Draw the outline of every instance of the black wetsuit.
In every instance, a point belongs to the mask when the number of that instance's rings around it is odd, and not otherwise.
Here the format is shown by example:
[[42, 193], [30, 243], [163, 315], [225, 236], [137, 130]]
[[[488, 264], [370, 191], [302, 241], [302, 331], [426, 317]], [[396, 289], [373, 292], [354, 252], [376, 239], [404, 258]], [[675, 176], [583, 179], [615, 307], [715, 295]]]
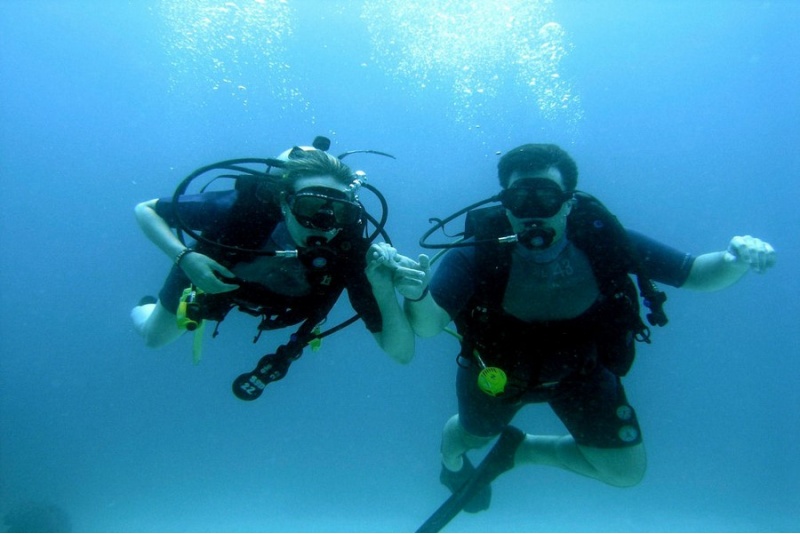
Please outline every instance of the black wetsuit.
[[[347, 289], [349, 300], [371, 333], [382, 331], [381, 315], [364, 271], [366, 250], [369, 245], [363, 237], [351, 237], [346, 247], [342, 247], [335, 266], [329, 271], [315, 272], [313, 278], [308, 277], [308, 267], [297, 258], [242, 254], [234, 255], [214, 251], [212, 247], [199, 247], [198, 251], [203, 252], [227, 267], [246, 283], [238, 290], [212, 296], [217, 299], [225, 299], [235, 306], [240, 304], [250, 307], [269, 306], [278, 311], [282, 308], [295, 310], [300, 315], [306, 315], [329, 298], [336, 298], [343, 289]], [[181, 219], [195, 231], [212, 234], [225, 244], [260, 250], [294, 250], [298, 248], [292, 241], [279, 213], [264, 212], [261, 218], [239, 216], [238, 191], [207, 193], [181, 198]], [[191, 284], [183, 270], [174, 266], [159, 293], [161, 304], [172, 313], [176, 312], [182, 292]], [[155, 211], [172, 227], [177, 227], [172, 204], [172, 197], [158, 199]], [[337, 238], [330, 243], [337, 245]]]
[[[586, 254], [567, 239], [547, 250], [536, 253], [517, 244], [512, 252], [510, 272], [502, 300], [502, 312], [486, 319], [493, 325], [484, 336], [492, 353], [481, 353], [486, 365], [503, 368], [509, 378], [506, 394], [498, 397], [489, 396], [477, 387], [478, 365], [464, 352], [456, 379], [460, 421], [468, 432], [481, 436], [493, 436], [500, 433], [524, 404], [547, 401], [578, 443], [587, 446], [608, 448], [630, 446], [641, 442], [641, 435], [635, 412], [628, 402], [620, 378], [602, 364], [604, 323], [608, 318], [607, 299], [602, 299], [598, 283]], [[460, 324], [476, 324], [464, 315], [477, 313], [469, 305], [477, 291], [479, 271], [477, 247], [467, 247], [450, 250], [436, 270], [430, 286], [432, 297]], [[694, 260], [692, 256], [667, 247], [635, 232], [626, 231], [650, 278], [677, 288], [685, 282]], [[475, 333], [459, 331], [468, 337]]]

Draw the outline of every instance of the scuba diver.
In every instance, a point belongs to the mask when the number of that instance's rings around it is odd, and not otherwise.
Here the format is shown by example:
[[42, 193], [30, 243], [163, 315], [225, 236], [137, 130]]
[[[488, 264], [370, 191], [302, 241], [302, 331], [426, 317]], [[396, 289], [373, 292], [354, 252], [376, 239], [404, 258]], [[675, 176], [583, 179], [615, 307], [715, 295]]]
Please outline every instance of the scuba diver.
[[[747, 235], [732, 238], [726, 250], [695, 256], [675, 250], [623, 227], [595, 197], [576, 190], [578, 174], [577, 164], [563, 149], [551, 144], [524, 144], [502, 155], [497, 166], [502, 192], [441, 221], [419, 241], [422, 247], [448, 249], [432, 276], [428, 257], [409, 267], [427, 272], [424, 285], [401, 288], [409, 321], [417, 335], [428, 338], [446, 329], [454, 320], [461, 346], [456, 381], [458, 412], [443, 426], [440, 481], [453, 492], [450, 510], [444, 504], [419, 531], [437, 531], [462, 509], [475, 513], [490, 507], [491, 481], [504, 471], [521, 464], [550, 465], [620, 487], [633, 486], [641, 481], [647, 465], [638, 419], [621, 381], [634, 361], [634, 341], [649, 341], [650, 330], [640, 318], [639, 297], [631, 276], [635, 274], [650, 324], [662, 326], [668, 321], [662, 306], [667, 297], [652, 281], [695, 290], [718, 290], [730, 286], [750, 270], [762, 273], [775, 264], [775, 250], [767, 243]], [[548, 403], [567, 429], [567, 435], [530, 435], [510, 425], [517, 412], [529, 403]], [[464, 212], [468, 214], [461, 242], [433, 245], [424, 241], [434, 231]], [[500, 437], [481, 465], [473, 466], [466, 453]], [[500, 205], [476, 209], [492, 201]]]
[[[382, 236], [388, 210], [382, 196], [373, 188], [384, 209], [380, 222], [369, 216], [358, 198], [358, 189], [370, 187], [362, 170], [354, 172], [340, 159], [355, 152], [383, 153], [365, 150], [348, 152], [337, 158], [326, 152], [331, 142], [319, 136], [311, 146], [293, 147], [271, 160], [230, 160], [202, 168], [185, 179], [172, 196], [139, 203], [134, 210], [142, 231], [174, 264], [157, 298], [145, 297], [131, 312], [132, 321], [148, 347], [161, 347], [194, 330], [196, 343], [206, 321], [217, 321], [214, 336], [227, 313], [234, 308], [260, 318], [259, 333], [302, 323], [298, 330], [275, 353], [264, 356], [252, 372], [243, 374], [233, 383], [233, 394], [244, 400], [255, 400], [269, 382], [283, 378], [291, 362], [299, 357], [304, 346], [360, 318], [383, 350], [396, 361], [406, 363], [413, 357], [414, 336], [394, 292], [405, 284], [420, 286], [424, 273], [399, 266], [402, 259], [388, 243], [370, 244], [378, 234]], [[345, 288], [357, 316], [321, 334], [318, 329]], [[209, 190], [205, 186], [198, 194], [186, 194], [190, 182], [210, 171], [228, 173], [214, 178], [234, 178], [234, 188]], [[366, 236], [368, 220], [376, 225], [375, 233]], [[196, 240], [188, 247], [183, 239], [184, 231]], [[253, 163], [266, 165], [264, 172], [247, 166]]]

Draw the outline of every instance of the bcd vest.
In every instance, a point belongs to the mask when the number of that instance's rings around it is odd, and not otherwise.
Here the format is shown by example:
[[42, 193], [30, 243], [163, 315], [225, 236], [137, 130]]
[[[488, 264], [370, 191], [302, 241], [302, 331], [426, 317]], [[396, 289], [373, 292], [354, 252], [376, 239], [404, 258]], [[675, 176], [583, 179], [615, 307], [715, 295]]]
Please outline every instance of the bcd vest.
[[[348, 274], [364, 267], [361, 263], [368, 245], [362, 236], [363, 226], [342, 231], [330, 242], [318, 247], [304, 247], [298, 250], [298, 258], [306, 269], [306, 278], [311, 288], [310, 293], [299, 297], [282, 295], [256, 283], [239, 282], [240, 288], [228, 293], [204, 294], [201, 309], [202, 318], [220, 322], [234, 306], [247, 314], [263, 317], [258, 331], [282, 328], [307, 320], [316, 324], [324, 319], [343, 291]], [[202, 235], [212, 243], [200, 241], [194, 247], [197, 251], [214, 259], [229, 268], [238, 263], [251, 261], [259, 255], [246, 250], [258, 250], [269, 238], [283, 218], [276, 193], [267, 189], [259, 189], [256, 180], [248, 180], [240, 178], [236, 182], [237, 198], [224, 220], [218, 221]], [[236, 247], [243, 250], [237, 250], [218, 246], [214, 243]]]
[[[631, 368], [635, 355], [634, 339], [649, 341], [649, 328], [641, 321], [637, 290], [629, 274], [636, 273], [643, 291], [655, 290], [642, 271], [641, 265], [622, 225], [597, 199], [585, 193], [575, 192], [576, 203], [567, 219], [569, 240], [587, 256], [600, 291], [598, 300], [581, 316], [571, 320], [525, 323], [503, 311], [502, 304], [510, 273], [513, 244], [499, 244], [495, 239], [514, 234], [502, 205], [470, 211], [465, 226], [465, 237], [474, 236], [476, 242], [477, 286], [472, 298], [454, 321], [462, 337], [462, 356], [469, 358], [475, 349], [491, 363], [492, 355], [524, 353], [535, 360], [537, 350], [545, 349], [566, 359], [583, 358], [594, 359], [619, 376], [624, 376]], [[563, 365], [578, 369], [594, 362], [565, 361]], [[538, 371], [536, 362], [526, 362], [526, 373], [535, 375]], [[513, 367], [517, 362], [500, 362], [499, 366]], [[528, 376], [525, 380], [536, 380], [536, 376]]]

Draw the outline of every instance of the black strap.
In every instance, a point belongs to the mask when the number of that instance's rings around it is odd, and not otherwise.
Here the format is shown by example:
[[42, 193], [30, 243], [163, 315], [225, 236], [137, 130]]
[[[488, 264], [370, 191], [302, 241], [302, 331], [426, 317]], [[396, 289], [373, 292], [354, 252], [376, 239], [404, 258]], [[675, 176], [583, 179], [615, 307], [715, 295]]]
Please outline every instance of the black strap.
[[475, 302], [481, 303], [490, 309], [497, 310], [502, 309], [502, 301], [510, 274], [513, 243], [499, 243], [496, 239], [512, 234], [513, 231], [502, 206], [494, 206], [469, 212], [465, 224], [465, 237], [474, 236], [477, 242], [475, 251], [477, 272], [476, 277], [478, 285], [476, 289]]
[[341, 290], [331, 292], [307, 318], [286, 344], [279, 346], [274, 353], [262, 356], [255, 368], [249, 372], [241, 374], [233, 381], [232, 390], [235, 396], [241, 400], [250, 401], [258, 399], [268, 384], [282, 379], [287, 373], [292, 362], [299, 359], [305, 346], [313, 340], [329, 335], [351, 324], [358, 319], [357, 315], [321, 334], [314, 334], [315, 328], [325, 319], [339, 297]]
[[[625, 229], [616, 217], [596, 198], [584, 192], [576, 192], [575, 197], [579, 204], [570, 216], [570, 238], [575, 240], [576, 245], [586, 252], [600, 283], [606, 287], [601, 288], [604, 294], [611, 295], [623, 289], [621, 286], [624, 280], [619, 273], [629, 273], [636, 276], [639, 292], [645, 304], [651, 311], [645, 316], [652, 326], [664, 326], [669, 321], [662, 307], [667, 298], [665, 293], [659, 290], [647, 272], [640, 256], [632, 245]], [[649, 342], [649, 330], [643, 323], [637, 335], [644, 341]], [[597, 238], [605, 235], [603, 239]]]

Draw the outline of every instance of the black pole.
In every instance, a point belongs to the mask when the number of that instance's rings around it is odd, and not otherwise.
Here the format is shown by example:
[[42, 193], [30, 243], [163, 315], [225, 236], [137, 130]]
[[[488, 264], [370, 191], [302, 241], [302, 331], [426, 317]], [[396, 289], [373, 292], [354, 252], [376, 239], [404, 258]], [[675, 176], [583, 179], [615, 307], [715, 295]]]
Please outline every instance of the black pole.
[[472, 477], [456, 492], [451, 495], [416, 531], [425, 533], [441, 531], [483, 487], [489, 484], [500, 475], [514, 467], [514, 457], [517, 449], [525, 437], [525, 433], [512, 426], [508, 426], [502, 433], [494, 446], [476, 469]]

